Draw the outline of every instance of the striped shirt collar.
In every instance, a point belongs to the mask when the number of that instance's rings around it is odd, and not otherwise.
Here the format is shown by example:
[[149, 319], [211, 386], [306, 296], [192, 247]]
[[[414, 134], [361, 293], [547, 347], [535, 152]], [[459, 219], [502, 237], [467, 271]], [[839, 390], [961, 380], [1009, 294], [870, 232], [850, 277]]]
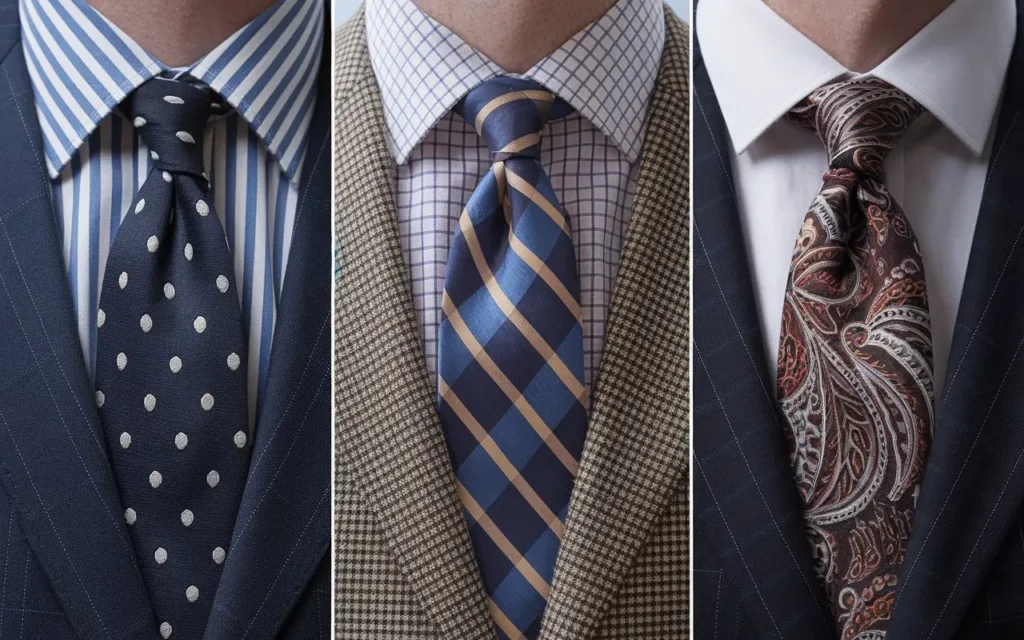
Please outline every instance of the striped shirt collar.
[[[521, 76], [541, 83], [568, 103], [609, 138], [632, 162], [637, 159], [642, 145], [644, 117], [658, 71], [664, 43], [664, 14], [660, 0], [619, 0], [607, 12]], [[397, 163], [403, 164], [431, 129], [469, 91], [489, 78], [506, 73], [496, 64], [422, 11], [410, 0], [366, 0], [367, 35], [370, 58], [382, 96], [390, 150]]]
[[[25, 56], [33, 87], [49, 174], [54, 180], [94, 129], [136, 88], [154, 76], [171, 71], [139, 46], [119, 28], [81, 0], [20, 0], [20, 15]], [[322, 52], [324, 4], [316, 0], [279, 0], [184, 72], [218, 92], [250, 125], [293, 183], [297, 182], [307, 140]]]

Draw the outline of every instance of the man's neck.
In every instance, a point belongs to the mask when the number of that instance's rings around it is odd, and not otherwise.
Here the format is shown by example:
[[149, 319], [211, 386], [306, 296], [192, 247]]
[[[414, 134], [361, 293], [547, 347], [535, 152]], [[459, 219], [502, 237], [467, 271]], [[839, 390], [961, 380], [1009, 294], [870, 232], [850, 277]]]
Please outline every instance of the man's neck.
[[512, 73], [523, 73], [563, 44], [579, 31], [605, 13], [617, 0], [477, 0], [413, 0], [418, 6], [435, 20], [451, 30], [506, 71]]
[[150, 54], [169, 67], [184, 67], [194, 62], [215, 48], [232, 34], [257, 16], [272, 4], [274, 0], [176, 0], [172, 2], [155, 2], [151, 0], [88, 0], [89, 4], [125, 32]]
[[799, 31], [851, 71], [862, 73], [869, 71], [887, 58], [947, 7], [953, 0], [847, 0], [840, 2], [829, 0], [763, 0], [767, 5]]

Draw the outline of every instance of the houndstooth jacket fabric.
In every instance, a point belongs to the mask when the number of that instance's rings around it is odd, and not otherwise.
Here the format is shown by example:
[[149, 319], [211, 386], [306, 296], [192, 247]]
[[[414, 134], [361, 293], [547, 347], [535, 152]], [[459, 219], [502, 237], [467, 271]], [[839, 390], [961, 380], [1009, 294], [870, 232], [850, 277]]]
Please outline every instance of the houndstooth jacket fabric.
[[[367, 51], [362, 11], [338, 31], [336, 41], [336, 174], [335, 183], [337, 262], [336, 319], [336, 633], [338, 640], [493, 640], [496, 636], [458, 496], [428, 377], [399, 237], [394, 190], [394, 165], [388, 150], [381, 101]], [[632, 218], [612, 299], [606, 346], [594, 386], [588, 433], [540, 636], [542, 640], [676, 640], [688, 637], [688, 342], [689, 221], [688, 27], [666, 8], [666, 44], [650, 108]]]

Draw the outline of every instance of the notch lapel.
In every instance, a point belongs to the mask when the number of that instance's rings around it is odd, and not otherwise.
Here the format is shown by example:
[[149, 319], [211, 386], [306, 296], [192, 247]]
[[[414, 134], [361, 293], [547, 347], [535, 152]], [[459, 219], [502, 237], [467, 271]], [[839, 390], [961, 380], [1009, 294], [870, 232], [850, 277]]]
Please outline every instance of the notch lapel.
[[330, 412], [330, 289], [331, 285], [330, 190], [330, 37], [327, 31], [318, 88], [299, 189], [299, 199], [288, 266], [282, 290], [267, 379], [256, 429], [250, 468], [224, 570], [204, 638], [208, 640], [261, 639], [274, 638], [328, 554], [330, 541], [331, 441]]
[[666, 40], [659, 74], [651, 101], [633, 211], [612, 298], [605, 348], [595, 382], [587, 438], [573, 492], [540, 638], [544, 640], [588, 640], [594, 637], [607, 610], [674, 493], [684, 491], [688, 444], [686, 436], [688, 400], [687, 349], [688, 225], [688, 41], [685, 25], [666, 9]]
[[19, 512], [21, 526], [72, 626], [84, 638], [157, 638], [156, 623], [134, 554], [108, 458], [79, 340], [43, 156], [41, 135], [36, 116], [34, 99], [18, 33], [17, 0], [0, 1], [0, 133], [0, 283], [0, 433], [0, 480]]
[[694, 67], [695, 103], [694, 231], [696, 239], [693, 286], [694, 304], [694, 388], [693, 435], [695, 443], [694, 502], [704, 544], [715, 551], [727, 579], [738, 589], [746, 612], [761, 633], [783, 638], [822, 639], [833, 637], [820, 583], [814, 573], [797, 493], [787, 455], [774, 390], [769, 377], [734, 189], [724, 121], [696, 42]]
[[336, 171], [335, 188], [340, 271], [336, 296], [336, 347], [337, 361], [336, 423], [339, 442], [338, 463], [349, 469], [359, 492], [365, 497], [410, 585], [445, 638], [493, 640], [495, 635], [435, 404], [435, 393], [429, 382], [405, 264], [401, 252], [394, 191], [394, 163], [386, 148], [383, 109], [367, 51], [364, 19], [359, 15], [339, 35], [337, 44]]
[[1017, 40], [1011, 59], [985, 187], [954, 332], [946, 383], [908, 548], [902, 589], [896, 603], [889, 635], [910, 640], [947, 640], [955, 634], [970, 604], [986, 579], [1024, 500], [1024, 375], [1024, 230], [1019, 183], [1024, 162], [1024, 4], [1018, 0]]

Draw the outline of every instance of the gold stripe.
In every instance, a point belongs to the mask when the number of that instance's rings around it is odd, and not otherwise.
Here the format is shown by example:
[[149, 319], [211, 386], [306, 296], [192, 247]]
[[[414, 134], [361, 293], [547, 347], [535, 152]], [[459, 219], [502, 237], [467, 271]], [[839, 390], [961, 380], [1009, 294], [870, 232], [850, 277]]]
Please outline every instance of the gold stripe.
[[489, 356], [467, 326], [445, 290], [442, 299], [442, 309], [455, 331], [474, 358], [520, 412], [535, 431], [575, 478], [578, 470], [578, 462], [545, 423], [539, 415]]
[[528, 99], [543, 103], [546, 102], [553, 102], [555, 96], [551, 92], [540, 90], [526, 90], [524, 91], [515, 91], [500, 95], [489, 102], [479, 111], [474, 124], [477, 131], [478, 135], [482, 135], [482, 127], [484, 122], [491, 112], [504, 105], [515, 101]]
[[546, 600], [550, 592], [550, 586], [518, 551], [470, 494], [461, 482], [457, 482], [457, 489], [464, 506], [471, 516], [488, 535], [495, 544], [506, 556], [540, 595]]
[[518, 256], [540, 276], [545, 283], [552, 289], [578, 321], [582, 321], [582, 310], [579, 304], [558, 278], [543, 261], [526, 246], [510, 229], [509, 238], [510, 246]]
[[511, 171], [506, 171], [506, 176], [508, 185], [522, 193], [541, 208], [568, 236], [570, 232], [566, 219], [560, 210], [543, 196], [536, 188], [527, 181]]
[[500, 152], [505, 153], [515, 153], [536, 144], [540, 142], [541, 134], [539, 133], [531, 133], [514, 140], [501, 149]]
[[511, 461], [506, 457], [497, 444], [475, 418], [445, 381], [439, 377], [439, 389], [442, 397], [449, 405], [456, 415], [477, 440], [499, 468], [519, 491], [532, 508], [541, 516], [560, 541], [564, 532], [564, 526], [557, 516], [534, 490]]
[[[488, 291], [499, 308], [555, 372], [563, 383], [584, 406], [586, 391], [584, 386], [569, 369], [557, 354], [538, 333], [505, 294], [496, 280], [485, 259], [468, 212], [464, 210], [460, 220], [460, 226], [477, 269]], [[512, 172], [507, 172], [507, 176], [513, 176]]]
[[497, 626], [512, 640], [526, 640], [526, 637], [504, 613], [493, 600], [489, 596], [488, 601], [491, 614]]

